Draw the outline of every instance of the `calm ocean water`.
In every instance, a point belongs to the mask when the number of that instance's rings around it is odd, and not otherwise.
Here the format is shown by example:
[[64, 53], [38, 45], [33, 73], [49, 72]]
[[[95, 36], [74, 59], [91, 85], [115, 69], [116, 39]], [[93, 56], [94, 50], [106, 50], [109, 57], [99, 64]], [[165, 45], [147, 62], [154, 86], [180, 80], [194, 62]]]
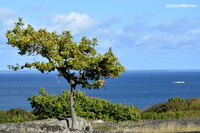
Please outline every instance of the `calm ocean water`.
[[[80, 89], [85, 91], [86, 95], [91, 96], [97, 97], [109, 100], [113, 103], [125, 103], [136, 106], [141, 109], [143, 109], [150, 105], [155, 104], [166, 101], [169, 97], [179, 96], [185, 98], [196, 97], [200, 97], [200, 72], [126, 72], [116, 79], [108, 79], [103, 89], [98, 90], [94, 90]], [[11, 108], [23, 108], [27, 110], [31, 110], [31, 107], [27, 99], [30, 95], [38, 94], [39, 88], [45, 88], [48, 93], [55, 94], [60, 94], [63, 89], [68, 89], [69, 87], [66, 81], [60, 78], [61, 83], [57, 83], [56, 74], [52, 73], [53, 74], [28, 73], [24, 73], [0, 72], [0, 110], [7, 110]], [[185, 84], [172, 84], [173, 81], [185, 81]]]

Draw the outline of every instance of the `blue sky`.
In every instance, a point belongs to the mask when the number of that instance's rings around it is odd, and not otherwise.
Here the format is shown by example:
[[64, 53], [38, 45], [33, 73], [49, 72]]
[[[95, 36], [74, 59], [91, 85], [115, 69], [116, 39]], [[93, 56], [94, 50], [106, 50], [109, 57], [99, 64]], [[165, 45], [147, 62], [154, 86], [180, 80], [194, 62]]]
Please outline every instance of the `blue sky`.
[[200, 69], [200, 5], [200, 0], [154, 0], [150, 1], [144, 0], [65, 0], [59, 0], [55, 1], [51, 0], [18, 0], [16, 3], [12, 0], [8, 0], [4, 1], [1, 1], [0, 8], [0, 70], [8, 70], [6, 65], [11, 64], [31, 62], [38, 60], [38, 57], [22, 57], [17, 54], [17, 49], [11, 47], [6, 44], [5, 32], [13, 26], [14, 22], [16, 22], [18, 17], [23, 17], [24, 21], [37, 28], [45, 28], [50, 31], [57, 31], [58, 33], [64, 30], [70, 30], [75, 38], [75, 41], [80, 41], [81, 36], [94, 37], [98, 37], [99, 43], [97, 50], [103, 53], [110, 47], [112, 47], [114, 52], [119, 59], [121, 63], [125, 66], [127, 70], [148, 70], [191, 69]]

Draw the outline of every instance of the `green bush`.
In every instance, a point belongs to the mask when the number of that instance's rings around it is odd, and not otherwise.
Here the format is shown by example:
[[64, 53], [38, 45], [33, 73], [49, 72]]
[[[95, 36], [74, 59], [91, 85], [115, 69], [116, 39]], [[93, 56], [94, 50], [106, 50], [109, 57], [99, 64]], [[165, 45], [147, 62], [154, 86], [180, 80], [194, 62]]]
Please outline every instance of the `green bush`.
[[148, 108], [141, 113], [142, 120], [143, 119], [153, 119], [151, 120], [158, 119], [174, 119], [191, 118], [200, 118], [200, 98], [196, 98], [184, 99], [179, 97], [176, 97], [168, 99], [168, 101], [163, 103], [154, 105]]
[[[75, 108], [77, 115], [86, 119], [92, 120], [99, 119], [107, 121], [136, 121], [140, 120], [141, 116], [140, 115], [140, 111], [136, 108], [137, 107], [120, 104], [111, 104], [109, 101], [97, 98], [91, 97], [87, 97], [83, 92], [79, 91], [75, 93]], [[39, 95], [35, 95], [28, 98], [33, 109], [33, 114], [39, 119], [51, 118], [60, 117], [69, 117], [71, 116], [69, 99], [70, 95], [69, 91], [63, 91], [61, 95], [49, 95], [44, 89], [40, 89]]]
[[26, 112], [25, 110], [21, 109], [11, 109], [7, 111], [0, 111], [0, 123], [6, 123], [21, 122], [33, 120], [35, 119], [35, 116], [30, 112]]
[[158, 104], [151, 106], [144, 111], [146, 112], [154, 112], [161, 113], [171, 111], [182, 111], [186, 109], [187, 109], [187, 104], [185, 99], [179, 97], [176, 97], [168, 99], [168, 101], [164, 103], [160, 104]]
[[174, 111], [170, 111], [168, 112], [158, 113], [154, 112], [150, 112], [142, 113], [141, 116], [143, 120], [147, 120], [145, 119], [152, 120], [156, 120], [156, 119], [160, 120], [165, 119], [165, 120], [170, 119], [180, 119], [187, 118], [191, 118], [191, 116], [192, 112], [181, 111], [177, 111], [173, 112]]
[[190, 110], [200, 110], [200, 98], [191, 98], [186, 100], [187, 106], [187, 108], [185, 109]]
[[186, 109], [187, 109], [187, 105], [185, 99], [179, 97], [176, 97], [168, 99], [168, 103], [167, 101], [165, 105], [166, 107], [166, 111], [164, 112], [171, 111], [182, 111]]

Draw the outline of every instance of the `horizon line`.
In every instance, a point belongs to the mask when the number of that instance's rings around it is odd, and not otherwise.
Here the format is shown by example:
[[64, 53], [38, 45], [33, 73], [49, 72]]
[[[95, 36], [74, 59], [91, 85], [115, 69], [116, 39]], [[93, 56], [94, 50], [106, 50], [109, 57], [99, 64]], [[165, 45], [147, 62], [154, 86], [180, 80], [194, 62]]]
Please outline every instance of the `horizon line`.
[[[126, 70], [125, 71], [125, 72], [130, 71], [200, 71], [200, 69], [134, 69], [136, 70], [132, 69], [128, 69]], [[16, 71], [10, 70], [0, 70], [0, 72], [41, 72], [37, 70], [20, 70]], [[57, 71], [53, 71], [51, 72], [55, 72]]]

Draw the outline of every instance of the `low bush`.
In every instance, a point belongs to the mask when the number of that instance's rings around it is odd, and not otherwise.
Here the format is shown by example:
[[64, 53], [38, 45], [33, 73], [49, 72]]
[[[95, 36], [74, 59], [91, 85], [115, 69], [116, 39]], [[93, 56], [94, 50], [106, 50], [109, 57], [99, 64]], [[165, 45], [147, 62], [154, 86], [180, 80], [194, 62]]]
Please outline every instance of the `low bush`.
[[[84, 96], [86, 95], [82, 91], [77, 91], [74, 96], [75, 98], [75, 107], [76, 113], [77, 115], [86, 119], [92, 120], [99, 119], [107, 121], [136, 121], [140, 120], [141, 117], [140, 112], [135, 106], [130, 106], [122, 104], [111, 104], [109, 101], [98, 98]], [[44, 89], [40, 89], [39, 95], [34, 95], [28, 98], [33, 109], [32, 113], [39, 119], [51, 118], [60, 117], [71, 117], [70, 108], [69, 97], [70, 99], [70, 92], [68, 91], [63, 91], [62, 94], [58, 95], [49, 95]]]
[[25, 110], [21, 109], [11, 109], [7, 111], [0, 111], [0, 123], [12, 123], [19, 122], [30, 121], [35, 119], [35, 116], [30, 112], [26, 112]]
[[[93, 120], [100, 119], [106, 121], [112, 121], [116, 122], [121, 121], [136, 121], [141, 120], [172, 119], [195, 118], [200, 119], [200, 98], [183, 99], [179, 97], [170, 98], [168, 101], [163, 103], [154, 105], [142, 111], [141, 111], [134, 106], [130, 106], [123, 104], [113, 104], [106, 100], [100, 99], [101, 98], [87, 97], [83, 92], [79, 91], [75, 94], [75, 107], [77, 115], [84, 118], [89, 120]], [[59, 95], [49, 95], [44, 89], [40, 89], [39, 95], [34, 95], [28, 98], [33, 108], [32, 112], [27, 112], [22, 109], [11, 109], [7, 111], [0, 111], [0, 123], [4, 123], [19, 122], [29, 121], [37, 119], [41, 119], [61, 117], [71, 117], [69, 99], [70, 95], [69, 91], [64, 91]]]
[[174, 119], [191, 118], [200, 118], [200, 98], [196, 98], [184, 99], [179, 97], [176, 97], [168, 99], [168, 101], [160, 104], [158, 104], [151, 106], [143, 111], [141, 114], [142, 119], [153, 119], [151, 120], [158, 119]]
[[164, 103], [158, 104], [151, 106], [144, 111], [146, 112], [152, 112], [161, 113], [171, 111], [182, 111], [186, 109], [187, 109], [187, 104], [185, 99], [179, 97], [176, 97], [168, 99], [168, 101]]
[[158, 113], [154, 112], [150, 112], [142, 113], [141, 116], [143, 120], [147, 120], [145, 119], [152, 120], [159, 120], [166, 119], [164, 120], [173, 119], [179, 119], [186, 118], [190, 117], [191, 113], [191, 112], [182, 111], [178, 111], [172, 112], [174, 111], [170, 111], [168, 112]]
[[200, 110], [200, 98], [191, 98], [186, 100], [187, 106], [188, 107], [184, 110]]

